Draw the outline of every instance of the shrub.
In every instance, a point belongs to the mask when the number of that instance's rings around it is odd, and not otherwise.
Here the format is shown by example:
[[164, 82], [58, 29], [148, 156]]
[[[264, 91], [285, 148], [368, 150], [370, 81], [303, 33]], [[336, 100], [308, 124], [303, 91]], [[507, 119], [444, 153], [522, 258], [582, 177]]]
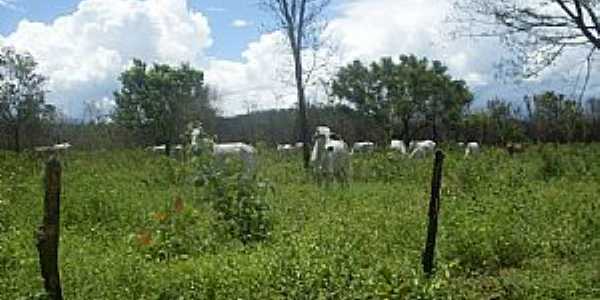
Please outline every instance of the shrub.
[[246, 244], [251, 242], [264, 240], [269, 237], [272, 226], [268, 202], [269, 192], [273, 190], [272, 185], [265, 181], [258, 180], [255, 176], [242, 172], [242, 162], [235, 159], [227, 160], [217, 163], [210, 156], [200, 155], [194, 158], [194, 180], [196, 184], [205, 186], [206, 190], [205, 199], [210, 203], [217, 214], [217, 219], [221, 221], [227, 232]]
[[227, 230], [234, 236], [239, 239], [245, 244], [256, 241], [266, 240], [270, 234], [272, 226], [272, 222], [269, 214], [270, 210], [267, 200], [268, 195], [272, 188], [270, 184], [239, 174], [231, 176], [227, 176], [223, 174], [217, 173], [208, 178], [207, 187], [207, 198], [213, 206], [218, 215], [218, 219], [224, 222]]
[[149, 221], [145, 228], [139, 230], [136, 234], [131, 236], [144, 255], [148, 258], [159, 261], [185, 259], [197, 253], [207, 252], [214, 252], [216, 248], [216, 240], [215, 233], [206, 230], [209, 224], [210, 220], [201, 214], [196, 210], [186, 206], [181, 198], [176, 197], [172, 207], [168, 209], [151, 213], [148, 218]]
[[542, 162], [542, 166], [540, 170], [541, 176], [543, 180], [547, 181], [553, 178], [560, 177], [564, 172], [563, 162], [560, 153], [558, 153], [556, 149], [551, 150], [545, 149], [540, 149], [540, 151]]

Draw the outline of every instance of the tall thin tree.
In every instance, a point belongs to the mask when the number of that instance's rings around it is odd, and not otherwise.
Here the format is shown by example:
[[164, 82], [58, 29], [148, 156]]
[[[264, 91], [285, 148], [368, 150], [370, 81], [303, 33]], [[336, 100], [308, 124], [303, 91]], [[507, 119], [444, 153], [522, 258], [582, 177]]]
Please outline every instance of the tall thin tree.
[[302, 50], [312, 43], [319, 40], [319, 36], [321, 25], [321, 18], [327, 6], [330, 4], [331, 0], [259, 0], [259, 4], [267, 11], [273, 15], [279, 28], [284, 31], [291, 50], [294, 62], [295, 83], [297, 92], [298, 104], [298, 118], [300, 130], [300, 137], [303, 143], [303, 157], [305, 169], [309, 167], [310, 154], [309, 145], [309, 139], [304, 74], [302, 55]]

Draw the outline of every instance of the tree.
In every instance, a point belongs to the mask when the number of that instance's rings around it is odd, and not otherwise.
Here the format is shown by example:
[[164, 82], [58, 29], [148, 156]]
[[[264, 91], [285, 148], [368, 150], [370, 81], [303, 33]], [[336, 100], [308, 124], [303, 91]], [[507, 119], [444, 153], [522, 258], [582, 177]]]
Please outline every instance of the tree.
[[302, 51], [308, 46], [318, 44], [320, 29], [322, 24], [319, 19], [331, 0], [260, 0], [261, 6], [267, 11], [273, 14], [280, 29], [282, 29], [287, 37], [294, 62], [294, 71], [298, 102], [298, 117], [301, 139], [303, 143], [303, 153], [304, 167], [308, 169], [310, 157], [308, 125], [305, 92], [304, 72], [302, 58]]
[[128, 128], [145, 131], [154, 139], [154, 143], [165, 144], [167, 156], [170, 152], [170, 146], [182, 136], [188, 123], [192, 121], [204, 120], [215, 113], [209, 100], [209, 93], [207, 88], [204, 84], [204, 77], [203, 72], [196, 70], [185, 64], [177, 68], [161, 64], [155, 64], [149, 68], [143, 61], [135, 59], [132, 67], [121, 74], [120, 79], [122, 88], [114, 93], [116, 105], [114, 116], [116, 122]]
[[583, 109], [577, 101], [566, 98], [564, 95], [549, 91], [529, 97], [525, 98], [530, 117], [530, 122], [534, 124], [536, 137], [542, 141], [561, 142], [570, 142], [575, 140], [575, 133], [580, 132], [583, 125]]
[[477, 36], [499, 36], [509, 48], [517, 51], [516, 63], [525, 62], [524, 75], [529, 76], [535, 75], [555, 62], [567, 49], [585, 47], [590, 50], [587, 58], [589, 79], [589, 64], [592, 60], [594, 51], [600, 47], [600, 0], [513, 0], [494, 1], [484, 0], [455, 0], [455, 5], [461, 14], [457, 17], [458, 21], [469, 27], [460, 29], [469, 31], [476, 27], [476, 31], [469, 34]]
[[523, 142], [525, 135], [523, 129], [521, 120], [519, 119], [520, 113], [520, 109], [516, 107], [510, 102], [500, 98], [495, 98], [488, 101], [484, 115], [487, 120], [488, 129], [487, 131], [489, 139], [488, 142], [504, 145], [511, 142]]
[[[428, 75], [425, 82], [429, 82], [430, 96], [426, 98], [424, 111], [431, 126], [432, 132], [432, 139], [437, 142], [440, 138], [439, 124], [444, 124], [447, 126], [455, 129], [458, 125], [464, 113], [465, 108], [473, 101], [473, 95], [469, 90], [465, 81], [461, 80], [454, 80], [446, 73], [448, 69], [439, 61], [433, 61], [430, 71], [426, 73]], [[429, 85], [425, 85], [426, 89]]]
[[32, 56], [26, 53], [22, 54], [17, 52], [12, 48], [6, 47], [0, 49], [0, 118], [2, 122], [11, 129], [14, 140], [14, 148], [17, 152], [21, 152], [22, 144], [21, 137], [24, 126], [31, 125], [36, 122], [42, 120], [47, 113], [53, 110], [53, 107], [45, 104], [45, 95], [44, 84], [47, 78], [35, 72], [37, 64]]
[[472, 101], [472, 96], [464, 82], [453, 80], [441, 62], [437, 61], [430, 62], [425, 58], [420, 59], [413, 55], [408, 56], [404, 55], [399, 58], [398, 63], [387, 57], [366, 67], [360, 61], [356, 61], [349, 65], [341, 68], [337, 74], [332, 84], [332, 91], [335, 96], [349, 102], [360, 112], [364, 115], [374, 118], [386, 132], [385, 141], [386, 145], [395, 135], [394, 128], [401, 127], [400, 135], [406, 144], [411, 141], [417, 131], [428, 126], [432, 126], [433, 138], [437, 140], [439, 124], [449, 124], [458, 120], [462, 115], [463, 110]]

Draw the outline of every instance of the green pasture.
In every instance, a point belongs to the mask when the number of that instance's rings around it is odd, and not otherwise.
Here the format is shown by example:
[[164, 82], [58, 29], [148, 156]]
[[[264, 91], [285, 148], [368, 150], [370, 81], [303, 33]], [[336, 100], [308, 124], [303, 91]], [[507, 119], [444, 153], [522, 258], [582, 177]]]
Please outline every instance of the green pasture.
[[[600, 299], [600, 145], [533, 146], [512, 158], [501, 149], [485, 148], [481, 156], [465, 159], [459, 150], [446, 149], [435, 276], [428, 278], [421, 272], [421, 253], [425, 242], [432, 159], [410, 160], [394, 153], [356, 154], [352, 160], [352, 177], [348, 186], [335, 183], [318, 185], [301, 168], [300, 157], [283, 157], [272, 151], [260, 149], [257, 186], [269, 186], [265, 192], [250, 189], [244, 197], [264, 204], [260, 217], [252, 205], [237, 209], [233, 218], [227, 219], [215, 204], [215, 190], [228, 183], [222, 192], [234, 198], [241, 194], [230, 181], [214, 181], [212, 187], [196, 183], [197, 165], [140, 151], [70, 152], [63, 157], [63, 186], [61, 220], [60, 266], [65, 299]], [[43, 160], [32, 155], [0, 152], [0, 299], [43, 299], [43, 288], [33, 233], [42, 219], [43, 181]], [[260, 227], [263, 234], [259, 240], [241, 240], [231, 229], [234, 224], [249, 224], [250, 232]], [[240, 217], [250, 222], [235, 223]]]

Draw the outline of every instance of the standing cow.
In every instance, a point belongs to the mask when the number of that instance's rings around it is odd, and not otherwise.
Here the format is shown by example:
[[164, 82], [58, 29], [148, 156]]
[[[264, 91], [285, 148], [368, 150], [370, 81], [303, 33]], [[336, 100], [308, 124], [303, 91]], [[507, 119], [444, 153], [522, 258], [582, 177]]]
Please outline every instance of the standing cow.
[[356, 142], [353, 144], [352, 151], [353, 152], [359, 153], [360, 152], [373, 152], [375, 149], [375, 144], [372, 142], [366, 141], [362, 141], [364, 142]]
[[475, 142], [470, 142], [466, 144], [465, 148], [465, 152], [464, 157], [466, 158], [470, 156], [474, 156], [479, 154], [481, 150], [480, 151], [480, 147], [479, 143]]
[[390, 145], [390, 149], [395, 151], [399, 151], [400, 153], [404, 155], [407, 154], [407, 150], [404, 141], [400, 140], [391, 140]]
[[314, 145], [312, 151], [310, 160], [316, 175], [319, 180], [323, 178], [330, 180], [336, 179], [338, 182], [347, 183], [350, 169], [350, 155], [348, 146], [342, 139], [338, 137], [326, 126], [318, 126], [314, 135]]
[[422, 141], [414, 141], [410, 142], [409, 147], [409, 148], [411, 152], [409, 157], [412, 158], [422, 158], [429, 154], [434, 152], [436, 145], [437, 144], [433, 141], [429, 140], [426, 140]]

